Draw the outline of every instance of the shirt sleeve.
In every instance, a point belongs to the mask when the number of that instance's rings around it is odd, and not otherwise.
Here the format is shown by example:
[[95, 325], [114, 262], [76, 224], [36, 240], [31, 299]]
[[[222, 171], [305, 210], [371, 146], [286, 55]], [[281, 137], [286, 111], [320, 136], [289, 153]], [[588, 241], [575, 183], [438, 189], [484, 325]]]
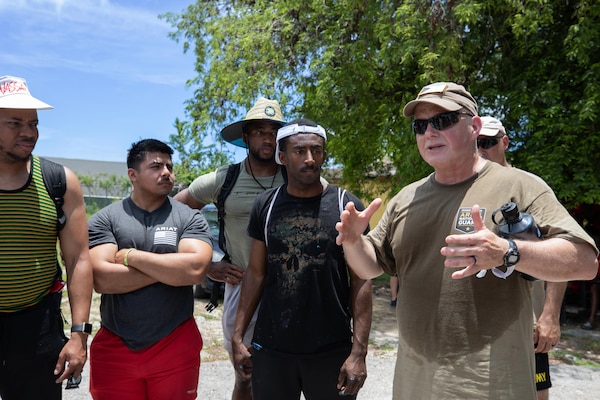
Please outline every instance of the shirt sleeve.
[[216, 203], [221, 187], [223, 186], [227, 171], [228, 166], [223, 166], [212, 172], [199, 176], [192, 182], [188, 188], [190, 195], [197, 201], [206, 204]]
[[108, 209], [106, 208], [96, 213], [89, 219], [88, 223], [89, 245], [90, 249], [102, 244], [112, 243], [110, 244], [117, 244], [116, 238], [112, 230], [112, 222], [109, 217]]

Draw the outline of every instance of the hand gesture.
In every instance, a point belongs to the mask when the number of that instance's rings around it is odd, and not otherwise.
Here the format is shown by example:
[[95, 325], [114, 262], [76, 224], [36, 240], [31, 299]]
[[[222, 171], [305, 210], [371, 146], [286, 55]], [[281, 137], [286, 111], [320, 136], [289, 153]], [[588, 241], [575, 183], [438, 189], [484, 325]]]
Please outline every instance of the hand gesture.
[[471, 212], [474, 225], [474, 232], [470, 234], [462, 234], [450, 235], [446, 237], [446, 243], [450, 246], [444, 247], [440, 250], [442, 255], [446, 257], [444, 264], [446, 268], [464, 268], [452, 273], [452, 279], [462, 279], [476, 274], [480, 271], [494, 268], [503, 264], [503, 258], [508, 249], [508, 244], [507, 242], [485, 227], [480, 212], [480, 206], [474, 205]]

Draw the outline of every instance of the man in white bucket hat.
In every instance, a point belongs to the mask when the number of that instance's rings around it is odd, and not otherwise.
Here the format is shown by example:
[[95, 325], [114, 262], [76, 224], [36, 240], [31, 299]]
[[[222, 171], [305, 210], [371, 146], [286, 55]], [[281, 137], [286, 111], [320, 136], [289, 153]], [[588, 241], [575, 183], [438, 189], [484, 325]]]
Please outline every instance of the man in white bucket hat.
[[[219, 262], [213, 262], [208, 274], [214, 281], [225, 282], [225, 291], [222, 317], [224, 340], [224, 348], [231, 354], [231, 337], [239, 300], [241, 280], [249, 260], [250, 246], [251, 241], [246, 232], [251, 208], [256, 196], [268, 189], [283, 184], [285, 172], [275, 161], [276, 135], [279, 128], [285, 124], [278, 101], [260, 97], [242, 120], [233, 123], [222, 129], [221, 136], [228, 142], [247, 149], [247, 157], [238, 164], [225, 165], [212, 172], [196, 178], [189, 187], [177, 194], [175, 198], [193, 208], [201, 209], [207, 204], [214, 203], [225, 212], [221, 223], [221, 246], [227, 256]], [[239, 370], [235, 370], [235, 384], [232, 396], [233, 400], [252, 399], [251, 380], [243, 378]], [[255, 317], [245, 338], [245, 343], [250, 344]], [[226, 191], [224, 187], [230, 187], [229, 196], [225, 199], [220, 198], [220, 194]]]
[[[89, 255], [86, 216], [81, 188], [75, 173], [55, 163], [54, 168], [46, 167], [50, 161], [43, 160], [43, 168], [39, 157], [32, 155], [39, 134], [37, 110], [52, 109], [50, 105], [32, 96], [24, 78], [3, 75], [0, 79], [0, 268], [3, 277], [0, 283], [0, 399], [60, 399], [64, 380], [69, 379], [68, 387], [76, 386], [87, 358], [87, 339], [92, 327], [88, 322], [92, 291], [92, 273]], [[60, 304], [63, 284], [56, 246], [57, 236], [66, 271], [68, 296], [70, 303], [72, 323], [70, 340], [65, 337]], [[62, 207], [49, 195], [45, 182], [49, 169], [64, 172], [61, 183], [66, 186]], [[59, 218], [61, 209], [66, 220]]]

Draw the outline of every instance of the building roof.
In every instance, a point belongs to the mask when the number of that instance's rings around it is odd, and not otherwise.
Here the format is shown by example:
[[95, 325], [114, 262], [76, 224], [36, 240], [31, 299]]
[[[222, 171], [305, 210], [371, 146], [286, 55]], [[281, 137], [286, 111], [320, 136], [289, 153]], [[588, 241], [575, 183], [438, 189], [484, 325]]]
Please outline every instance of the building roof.
[[106, 175], [111, 175], [127, 177], [127, 166], [126, 162], [116, 162], [93, 160], [74, 159], [53, 157], [43, 157], [67, 167], [77, 174], [91, 176], [97, 176], [101, 174]]

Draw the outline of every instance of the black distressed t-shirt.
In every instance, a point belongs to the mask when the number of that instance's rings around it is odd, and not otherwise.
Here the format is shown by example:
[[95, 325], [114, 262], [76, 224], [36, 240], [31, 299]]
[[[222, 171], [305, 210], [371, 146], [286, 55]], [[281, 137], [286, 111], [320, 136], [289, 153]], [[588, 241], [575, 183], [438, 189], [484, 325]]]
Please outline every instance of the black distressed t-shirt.
[[[267, 272], [253, 341], [264, 348], [286, 353], [309, 354], [321, 351], [337, 344], [349, 343], [352, 337], [351, 324], [349, 277], [342, 248], [335, 243], [337, 233], [335, 226], [340, 219], [340, 207], [338, 187], [330, 184], [318, 197], [300, 198], [289, 195], [285, 184], [277, 193], [275, 188], [259, 196], [254, 203], [248, 230], [250, 236], [267, 243]], [[363, 204], [353, 195], [346, 193], [341, 206], [352, 200], [358, 209], [363, 209]], [[271, 202], [276, 192], [276, 198], [268, 218], [267, 237], [265, 241], [265, 225]]]

